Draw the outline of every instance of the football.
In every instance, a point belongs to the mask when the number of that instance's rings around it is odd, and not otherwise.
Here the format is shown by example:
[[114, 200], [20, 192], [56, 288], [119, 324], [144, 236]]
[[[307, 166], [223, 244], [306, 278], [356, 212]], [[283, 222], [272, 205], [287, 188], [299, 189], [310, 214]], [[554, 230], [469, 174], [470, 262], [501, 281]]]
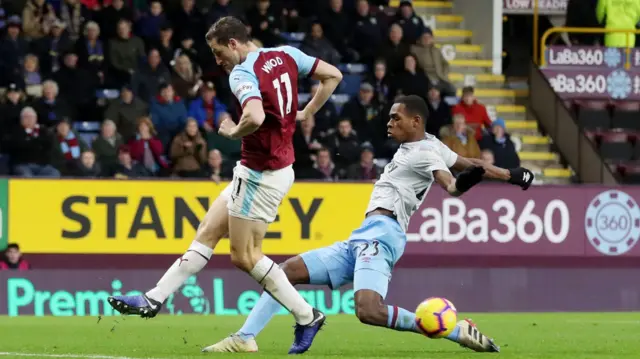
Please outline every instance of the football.
[[457, 322], [457, 311], [453, 304], [448, 299], [437, 297], [431, 297], [420, 303], [415, 311], [417, 327], [429, 338], [441, 338], [445, 337], [451, 333], [455, 327]]

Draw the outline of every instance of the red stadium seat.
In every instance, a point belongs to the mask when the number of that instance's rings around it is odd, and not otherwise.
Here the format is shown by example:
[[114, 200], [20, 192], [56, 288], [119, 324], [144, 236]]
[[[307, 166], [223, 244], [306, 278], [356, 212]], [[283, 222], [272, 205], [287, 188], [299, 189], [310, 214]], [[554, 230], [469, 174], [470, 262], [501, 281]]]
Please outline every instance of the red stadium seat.
[[633, 146], [629, 141], [628, 135], [624, 132], [613, 131], [603, 134], [599, 148], [600, 153], [603, 158], [609, 160], [618, 160], [623, 161], [630, 160], [633, 156], [634, 150]]
[[581, 127], [586, 130], [607, 129], [611, 128], [611, 120], [607, 102], [603, 101], [576, 101], [575, 103], [578, 109], [577, 114], [578, 122]]
[[612, 115], [611, 124], [612, 128], [617, 128], [636, 131], [640, 130], [640, 104], [631, 102], [620, 102], [614, 104], [613, 117]]

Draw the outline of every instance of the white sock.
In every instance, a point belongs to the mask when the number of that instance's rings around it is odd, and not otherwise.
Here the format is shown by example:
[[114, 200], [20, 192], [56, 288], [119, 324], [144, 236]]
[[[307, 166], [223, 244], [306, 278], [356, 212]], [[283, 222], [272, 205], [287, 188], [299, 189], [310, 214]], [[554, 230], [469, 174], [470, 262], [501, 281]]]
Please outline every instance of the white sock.
[[162, 303], [173, 293], [191, 276], [201, 271], [206, 265], [213, 254], [213, 250], [207, 246], [197, 241], [193, 241], [186, 253], [181, 258], [177, 259], [158, 282], [156, 287], [146, 293], [147, 297]]
[[297, 323], [303, 325], [309, 324], [314, 320], [313, 309], [294, 288], [287, 278], [283, 270], [268, 257], [263, 256], [251, 271], [250, 274], [272, 297], [286, 308], [293, 314]]

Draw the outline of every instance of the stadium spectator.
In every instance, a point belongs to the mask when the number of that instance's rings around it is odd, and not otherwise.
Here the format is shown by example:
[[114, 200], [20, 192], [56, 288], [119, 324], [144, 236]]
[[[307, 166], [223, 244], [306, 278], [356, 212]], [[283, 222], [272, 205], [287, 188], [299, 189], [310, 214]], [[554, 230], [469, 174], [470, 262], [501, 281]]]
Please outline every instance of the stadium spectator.
[[515, 146], [506, 130], [505, 120], [499, 118], [492, 122], [491, 132], [483, 137], [480, 143], [480, 148], [491, 150], [494, 156], [496, 166], [504, 168], [515, 168], [520, 167], [520, 160], [516, 150]]
[[422, 71], [418, 71], [416, 58], [411, 54], [407, 54], [404, 59], [404, 69], [396, 76], [394, 80], [392, 93], [393, 97], [401, 95], [416, 95], [424, 98], [429, 89], [429, 81]]
[[[27, 54], [24, 59], [22, 78], [26, 87], [32, 89], [36, 87], [40, 87], [43, 81], [43, 77], [40, 73], [39, 68], [39, 62], [38, 57], [32, 54]], [[39, 92], [41, 93], [41, 89]]]
[[6, 147], [12, 163], [13, 173], [18, 176], [25, 177], [60, 177], [60, 172], [51, 165], [51, 152], [54, 146], [54, 139], [50, 130], [47, 127], [38, 125], [38, 116], [35, 110], [31, 107], [26, 107], [21, 111], [20, 118], [20, 122], [21, 126], [14, 131], [10, 136]]
[[125, 5], [124, 0], [113, 0], [110, 6], [108, 6], [98, 13], [99, 15], [99, 23], [102, 30], [102, 40], [110, 40], [116, 37], [118, 32], [118, 27], [121, 20], [125, 20], [131, 23], [134, 19], [134, 14], [132, 9]]
[[419, 66], [425, 73], [429, 79], [432, 86], [439, 86], [444, 96], [456, 96], [456, 91], [455, 86], [448, 80], [449, 72], [449, 65], [447, 61], [444, 57], [441, 50], [436, 47], [434, 38], [431, 29], [425, 28], [418, 40], [416, 44], [411, 46], [410, 50], [413, 55], [415, 55]]
[[373, 66], [373, 76], [369, 82], [373, 84], [374, 88], [375, 97], [374, 98], [379, 104], [383, 106], [389, 103], [391, 99], [391, 83], [390, 76], [388, 76], [386, 63], [382, 60], [376, 60]]
[[276, 8], [272, 6], [270, 0], [256, 0], [255, 6], [249, 9], [246, 15], [247, 19], [247, 23], [251, 28], [251, 35], [262, 42], [265, 47], [271, 47], [275, 46], [281, 42], [281, 38], [279, 35], [282, 27], [280, 14]]
[[72, 48], [74, 44], [64, 30], [66, 29], [66, 24], [59, 20], [55, 20], [48, 35], [42, 38], [34, 44], [38, 56], [40, 61], [40, 70], [45, 75], [49, 75], [57, 71], [62, 64], [61, 61], [60, 56], [68, 50]]
[[382, 169], [374, 163], [374, 147], [369, 143], [364, 143], [361, 147], [360, 158], [360, 162], [353, 164], [348, 168], [347, 175], [347, 179], [363, 181], [370, 181], [377, 180], [382, 173]]
[[454, 115], [459, 114], [463, 114], [467, 124], [475, 130], [475, 138], [479, 141], [482, 137], [483, 133], [483, 129], [490, 129], [492, 122], [487, 112], [486, 107], [478, 102], [474, 94], [475, 91], [473, 87], [465, 87], [462, 91], [462, 98], [458, 104], [453, 107], [452, 112]]
[[402, 27], [403, 33], [403, 41], [407, 44], [414, 44], [424, 30], [425, 26], [421, 18], [416, 15], [411, 2], [412, 1], [404, 0], [400, 2], [398, 12], [396, 19], [397, 23]]
[[495, 164], [495, 159], [494, 155], [492, 151], [488, 149], [483, 149], [481, 152], [481, 159], [486, 162], [493, 165]]
[[92, 148], [95, 153], [95, 155], [103, 170], [102, 175], [111, 175], [118, 164], [118, 152], [125, 142], [122, 137], [117, 131], [117, 127], [113, 120], [107, 119], [102, 123], [100, 135], [93, 141]]
[[480, 158], [480, 149], [474, 135], [474, 130], [468, 127], [463, 114], [457, 114], [453, 116], [453, 125], [450, 127], [443, 127], [441, 131], [442, 142], [458, 155], [469, 158]]
[[202, 167], [207, 163], [207, 148], [206, 143], [199, 130], [197, 121], [193, 118], [189, 118], [186, 123], [185, 130], [174, 138], [170, 151], [170, 157], [173, 164], [173, 174], [183, 177], [203, 177]]
[[138, 132], [136, 138], [129, 140], [128, 145], [131, 158], [145, 167], [148, 172], [153, 175], [163, 175], [167, 173], [169, 165], [164, 156], [164, 147], [162, 142], [156, 137], [157, 133], [151, 120], [147, 117], [141, 117], [138, 122]]
[[186, 121], [187, 113], [185, 105], [182, 99], [176, 95], [172, 85], [170, 84], [162, 84], [159, 93], [151, 102], [150, 109], [151, 117], [159, 138], [164, 148], [168, 147], [172, 138], [184, 129]]
[[152, 176], [152, 173], [146, 169], [143, 165], [137, 162], [133, 161], [131, 155], [130, 150], [128, 146], [124, 145], [119, 149], [118, 154], [118, 164], [114, 172], [114, 177], [117, 179], [128, 179], [133, 178], [148, 177]]
[[331, 158], [331, 154], [329, 149], [325, 148], [320, 148], [322, 149], [318, 150], [317, 158], [313, 166], [308, 172], [299, 174], [301, 179], [311, 179], [323, 181], [334, 181], [338, 179], [337, 169]]
[[3, 97], [0, 107], [0, 112], [3, 116], [0, 116], [0, 131], [4, 135], [0, 135], [0, 141], [5, 134], [9, 134], [15, 131], [19, 127], [20, 121], [20, 113], [27, 103], [27, 98], [21, 87], [17, 83], [12, 83], [7, 87], [7, 91]]
[[346, 172], [347, 168], [358, 161], [360, 153], [360, 145], [361, 143], [355, 131], [353, 131], [351, 121], [347, 118], [342, 118], [339, 123], [337, 131], [328, 136], [324, 141], [327, 147], [332, 153], [332, 157], [337, 168], [338, 173], [342, 174]]
[[[567, 5], [566, 18], [565, 26], [570, 27], [593, 28], [599, 28], [599, 22], [596, 16], [596, 11], [598, 0], [568, 0]], [[584, 45], [589, 46], [593, 45], [602, 38], [602, 34], [570, 33], [568, 35], [572, 43], [578, 45]], [[601, 40], [600, 44], [604, 44]]]
[[16, 16], [13, 16], [9, 18], [4, 38], [0, 44], [0, 68], [2, 72], [3, 78], [11, 78], [15, 75], [20, 73], [22, 62], [29, 48], [29, 44], [20, 34], [20, 29], [21, 23], [20, 18]]
[[[210, 149], [218, 149], [221, 153], [225, 161], [233, 162], [240, 159], [241, 141], [239, 140], [232, 140], [218, 134], [216, 126], [215, 131], [207, 132], [206, 136], [207, 138], [207, 147]], [[224, 112], [219, 117], [219, 124], [226, 119], [231, 119], [231, 114]]]
[[47, 3], [46, 0], [28, 0], [22, 13], [22, 20], [23, 22], [22, 27], [26, 38], [30, 40], [37, 40], [47, 35], [48, 34], [53, 23], [57, 18], [54, 10], [51, 4]]
[[202, 56], [195, 45], [192, 33], [188, 31], [184, 31], [179, 39], [179, 46], [176, 50], [174, 55], [174, 59], [179, 56], [184, 54], [188, 56], [192, 63], [199, 68], [198, 63], [207, 63], [205, 61], [213, 58], [208, 51], [204, 52], [205, 56], [204, 58], [200, 57]]
[[426, 132], [434, 135], [440, 139], [440, 129], [444, 127], [452, 124], [452, 113], [450, 105], [442, 99], [442, 96], [438, 86], [434, 86], [429, 90], [427, 104], [429, 111], [429, 117], [426, 123]]
[[384, 30], [381, 23], [376, 16], [370, 13], [370, 6], [368, 0], [356, 0], [356, 11], [351, 22], [353, 23], [352, 36], [352, 41], [353, 47], [360, 55], [359, 62], [368, 64], [373, 63], [376, 54], [376, 50], [384, 40]]
[[203, 128], [207, 132], [211, 132], [218, 128], [220, 116], [228, 111], [226, 106], [216, 97], [216, 90], [214, 84], [211, 82], [206, 82], [200, 88], [200, 96], [192, 101], [189, 106], [188, 112], [188, 116], [194, 118], [197, 122], [199, 127]]
[[[314, 122], [314, 129], [318, 134], [320, 136], [324, 136], [329, 131], [336, 128], [338, 120], [338, 115], [336, 107], [334, 103], [331, 99], [328, 99], [322, 107], [318, 111], [315, 115]], [[317, 92], [320, 83], [315, 83], [311, 86], [310, 93], [310, 99], [314, 97]], [[305, 108], [310, 100], [301, 107], [301, 108]]]
[[3, 258], [0, 261], [0, 270], [18, 270], [22, 271], [31, 269], [31, 265], [24, 259], [20, 249], [19, 245], [15, 243], [9, 243], [6, 249], [5, 249]]
[[88, 9], [78, 0], [63, 0], [60, 5], [60, 20], [67, 24], [67, 31], [71, 40], [75, 42], [80, 36], [82, 30], [82, 26], [89, 17]]
[[402, 41], [403, 37], [403, 31], [401, 26], [397, 24], [392, 24], [389, 30], [388, 40], [382, 46], [378, 48], [377, 58], [381, 58], [385, 60], [389, 74], [393, 75], [402, 71], [404, 63], [404, 59], [407, 54], [409, 54], [409, 46]]
[[230, 4], [231, 0], [215, 0], [212, 6], [204, 6], [203, 8], [209, 9], [207, 16], [206, 23], [206, 27], [208, 27], [215, 23], [220, 18], [227, 16], [235, 16], [244, 20], [243, 14], [236, 9], [232, 4]]
[[176, 58], [171, 80], [172, 86], [178, 96], [186, 101], [193, 98], [197, 95], [199, 87], [202, 85], [201, 77], [202, 75], [198, 67], [192, 63], [188, 55], [182, 54]]
[[293, 167], [296, 173], [301, 173], [308, 172], [313, 166], [316, 156], [317, 151], [322, 147], [321, 140], [315, 127], [315, 118], [312, 116], [303, 121], [300, 122], [293, 137], [293, 141], [295, 160]]
[[58, 123], [63, 117], [72, 117], [72, 110], [64, 100], [64, 99], [59, 98], [59, 88], [57, 83], [52, 80], [46, 80], [43, 84], [43, 96], [34, 103], [34, 107], [37, 112], [40, 125], [47, 127], [52, 127]]
[[218, 149], [214, 149], [209, 151], [208, 155], [207, 164], [205, 171], [206, 177], [209, 178], [217, 183], [223, 180], [227, 180], [232, 178], [233, 174], [231, 168], [225, 164], [221, 153]]
[[163, 65], [169, 68], [172, 67], [172, 63], [174, 60], [176, 52], [173, 35], [174, 35], [174, 31], [170, 24], [166, 23], [160, 27], [159, 34], [159, 38], [150, 45], [150, 48], [156, 49], [159, 52]]
[[341, 113], [341, 117], [349, 119], [359, 138], [364, 141], [373, 139], [377, 134], [375, 129], [380, 126], [376, 123], [379, 113], [379, 107], [373, 102], [374, 92], [373, 86], [368, 83], [365, 82], [361, 83], [359, 93], [348, 101], [344, 106]]
[[148, 102], [157, 94], [161, 84], [165, 84], [171, 82], [171, 75], [167, 67], [164, 66], [159, 51], [156, 49], [151, 49], [148, 54], [147, 60], [140, 70], [133, 75], [131, 82], [134, 93], [141, 99], [146, 102]]
[[350, 38], [349, 34], [352, 27], [349, 16], [343, 7], [343, 0], [329, 0], [329, 8], [327, 9], [321, 14], [320, 19], [324, 35], [330, 42], [333, 46], [347, 62], [355, 60], [351, 50], [349, 48], [349, 42]]
[[96, 160], [96, 156], [94, 152], [90, 150], [86, 150], [81, 154], [80, 163], [78, 169], [77, 175], [80, 177], [89, 178], [97, 178], [102, 176], [102, 169], [100, 165]]
[[151, 0], [149, 6], [149, 10], [142, 15], [137, 21], [135, 25], [137, 33], [146, 44], [148, 44], [157, 41], [161, 28], [167, 21], [165, 14], [163, 12], [163, 4], [158, 0]]
[[109, 41], [109, 53], [110, 76], [114, 77], [114, 80], [118, 87], [130, 82], [132, 74], [136, 72], [140, 59], [145, 55], [144, 45], [141, 39], [131, 33], [131, 25], [129, 21], [123, 19], [118, 22], [117, 33], [117, 37]]
[[105, 119], [113, 121], [119, 132], [126, 141], [135, 136], [137, 120], [148, 113], [148, 106], [141, 100], [134, 95], [130, 86], [125, 86], [121, 89], [119, 99], [112, 101], [105, 112]]
[[318, 58], [330, 64], [337, 65], [341, 60], [341, 55], [330, 41], [324, 37], [323, 26], [318, 22], [314, 22], [311, 26], [310, 31], [303, 41], [300, 47], [301, 50], [308, 55]]
[[[601, 24], [605, 22], [605, 29], [625, 29], [631, 31], [635, 30], [637, 25], [640, 21], [640, 5], [637, 0], [626, 1], [610, 0], [599, 0], [597, 5], [596, 14], [598, 22]], [[616, 47], [623, 48], [627, 47], [631, 48], [635, 47], [635, 37], [633, 33], [626, 33], [615, 32], [611, 33], [606, 33], [604, 42], [606, 47]]]
[[78, 57], [74, 50], [70, 50], [63, 55], [63, 63], [60, 69], [54, 75], [54, 79], [58, 84], [60, 92], [60, 98], [63, 100], [83, 116], [89, 117], [95, 113], [95, 93], [100, 84], [100, 80], [96, 72], [92, 72], [78, 67]]
[[99, 38], [100, 34], [100, 28], [98, 24], [92, 20], [86, 23], [82, 38], [76, 43], [76, 52], [79, 58], [79, 66], [84, 68], [97, 74], [101, 83], [105, 83], [105, 72], [106, 68], [105, 57], [105, 50], [104, 42]]
[[53, 156], [52, 160], [54, 165], [63, 176], [69, 176], [75, 174], [78, 170], [81, 153], [88, 149], [87, 145], [79, 136], [76, 132], [71, 129], [71, 122], [66, 118], [64, 118], [58, 122], [55, 128], [55, 145], [52, 152]]
[[292, 2], [286, 1], [282, 10], [283, 17], [283, 31], [290, 32], [302, 32], [301, 30], [305, 27], [306, 23], [305, 19], [300, 16], [301, 15], [298, 7], [306, 5], [314, 5], [308, 3], [315, 3], [313, 2], [306, 2], [302, 4], [296, 2]]
[[[199, 34], [205, 32], [204, 22], [204, 18], [201, 12], [195, 7], [195, 0], [181, 0], [180, 6], [179, 10], [168, 13], [171, 19], [172, 24], [176, 25], [175, 34], [175, 38], [183, 38], [185, 33], [195, 33]], [[189, 26], [176, 26], [180, 24], [189, 24]]]

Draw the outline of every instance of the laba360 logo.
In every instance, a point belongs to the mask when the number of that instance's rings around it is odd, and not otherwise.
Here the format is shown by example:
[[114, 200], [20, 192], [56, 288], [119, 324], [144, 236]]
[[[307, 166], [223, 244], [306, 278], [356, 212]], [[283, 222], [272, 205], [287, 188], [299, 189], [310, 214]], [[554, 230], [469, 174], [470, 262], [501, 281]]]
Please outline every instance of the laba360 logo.
[[590, 243], [601, 253], [605, 255], [612, 256], [621, 255], [630, 251], [636, 244], [640, 238], [640, 209], [637, 203], [631, 196], [624, 192], [617, 190], [610, 190], [599, 194], [590, 202], [585, 215], [585, 232]]

